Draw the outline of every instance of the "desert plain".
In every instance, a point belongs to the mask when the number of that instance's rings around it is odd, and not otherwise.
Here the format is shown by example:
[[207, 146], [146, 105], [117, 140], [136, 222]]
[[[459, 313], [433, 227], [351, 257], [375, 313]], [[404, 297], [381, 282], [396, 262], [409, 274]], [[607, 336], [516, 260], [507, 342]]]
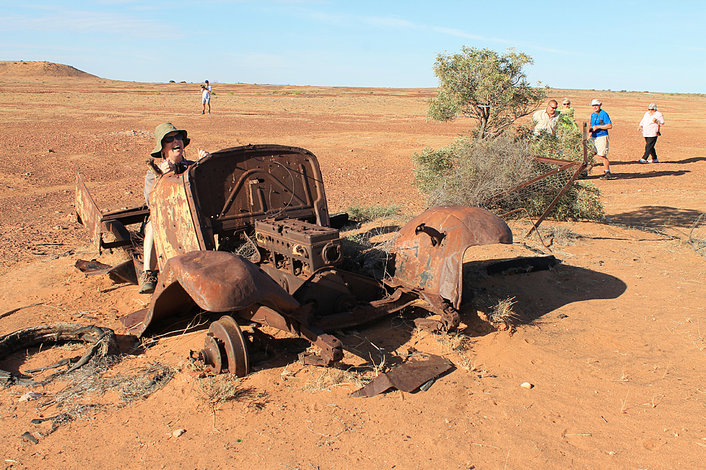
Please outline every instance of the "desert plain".
[[[601, 190], [605, 221], [546, 221], [540, 228], [544, 243], [531, 233], [527, 219], [509, 220], [516, 241], [510, 247], [477, 247], [468, 255], [477, 260], [553, 253], [562, 262], [549, 271], [486, 277], [465, 269], [463, 323], [459, 335], [449, 339], [418, 330], [402, 316], [344, 333], [344, 341], [368, 356], [347, 353], [341, 370], [301, 365], [287, 348], [242, 379], [228, 378], [239, 392], [223, 403], [209, 397], [203, 381], [188, 364], [189, 351], [202, 347], [204, 330], [156, 338], [112, 367], [115, 373], [136, 374], [162, 366], [171, 370], [171, 380], [146, 398], [127, 401], [115, 390], [83, 397], [84, 412], [49, 433], [49, 422], [31, 423], [62, 412], [52, 401], [67, 385], [59, 380], [35, 389], [40, 399], [22, 400], [29, 388], [17, 385], [0, 390], [0, 461], [4, 468], [129, 468], [406, 469], [429, 468], [460, 469], [582, 468], [621, 469], [703, 468], [706, 456], [706, 144], [706, 95], [549, 89], [548, 97], [572, 99], [579, 123], [589, 119], [591, 98], [600, 98], [613, 121], [610, 157], [617, 180], [599, 181], [600, 167], [593, 170], [589, 181]], [[98, 257], [87, 231], [75, 220], [73, 204], [76, 173], [80, 172], [101, 209], [113, 210], [142, 204], [145, 161], [154, 144], [153, 127], [166, 120], [188, 131], [191, 142], [186, 155], [240, 145], [273, 143], [308, 148], [319, 158], [331, 213], [353, 206], [396, 205], [412, 216], [426, 208], [424, 198], [414, 186], [412, 155], [427, 147], [440, 148], [472, 129], [473, 121], [434, 122], [426, 118], [427, 101], [435, 90], [314, 87], [214, 83], [211, 115], [201, 115], [199, 84], [122, 82], [95, 77], [55, 64], [4, 62], [0, 72], [0, 336], [38, 324], [94, 324], [125, 333], [119, 318], [145, 306], [149, 300], [135, 285], [115, 284], [105, 276], [86, 276], [74, 267], [76, 260]], [[456, 365], [453, 371], [438, 378], [428, 390], [412, 393], [393, 391], [368, 399], [348, 396], [359, 387], [345, 364], [379, 367], [383, 359], [416, 352], [444, 355]], [[513, 299], [521, 322], [512, 329], [494, 329], [479, 319], [472, 304], [478, 291]], [[645, 142], [636, 128], [649, 102], [655, 102], [667, 121], [657, 145], [660, 164], [638, 164]], [[0, 369], [25, 371], [76, 353], [64, 347], [18, 352], [0, 361]], [[21, 438], [26, 431], [38, 442]]]

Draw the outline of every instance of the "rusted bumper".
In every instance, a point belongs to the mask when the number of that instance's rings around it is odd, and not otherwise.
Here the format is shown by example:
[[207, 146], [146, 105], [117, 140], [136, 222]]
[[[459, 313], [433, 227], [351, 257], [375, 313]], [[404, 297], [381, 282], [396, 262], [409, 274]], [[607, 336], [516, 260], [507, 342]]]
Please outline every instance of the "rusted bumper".
[[391, 283], [419, 291], [433, 305], [439, 307], [440, 299], [446, 300], [456, 309], [460, 308], [462, 293], [462, 264], [465, 251], [471, 246], [500, 243], [512, 244], [512, 232], [504, 221], [490, 212], [483, 209], [459, 206], [431, 208], [413, 219], [401, 229], [394, 247], [395, 255], [395, 273]]

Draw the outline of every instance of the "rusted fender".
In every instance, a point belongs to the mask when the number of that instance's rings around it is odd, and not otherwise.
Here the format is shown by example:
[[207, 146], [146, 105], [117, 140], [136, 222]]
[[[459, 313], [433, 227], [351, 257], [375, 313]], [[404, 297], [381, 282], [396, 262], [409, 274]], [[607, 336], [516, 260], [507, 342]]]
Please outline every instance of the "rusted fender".
[[134, 334], [141, 336], [152, 324], [160, 322], [166, 318], [186, 313], [195, 305], [208, 312], [223, 313], [245, 309], [255, 304], [264, 305], [298, 320], [300, 303], [283, 289], [271, 278], [254, 264], [232, 253], [216, 251], [196, 251], [170, 258], [159, 275], [158, 282], [145, 318], [131, 328]]
[[483, 209], [460, 206], [446, 206], [429, 209], [413, 219], [401, 229], [395, 243], [395, 273], [392, 282], [413, 289], [417, 289], [427, 295], [438, 296], [449, 301], [456, 309], [460, 308], [462, 291], [462, 266], [464, 253], [470, 246], [499, 243], [512, 244], [512, 232], [504, 221], [490, 212]]

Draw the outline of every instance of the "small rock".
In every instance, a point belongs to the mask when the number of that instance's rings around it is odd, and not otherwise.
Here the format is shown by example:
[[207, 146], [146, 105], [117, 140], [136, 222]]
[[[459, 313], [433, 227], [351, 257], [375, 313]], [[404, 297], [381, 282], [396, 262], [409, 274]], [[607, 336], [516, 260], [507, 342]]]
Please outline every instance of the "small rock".
[[30, 391], [21, 396], [18, 401], [21, 402], [36, 400], [42, 397], [42, 393], [31, 391]]
[[568, 315], [561, 313], [563, 314], [559, 314], [557, 317], [560, 319], [568, 318]]
[[523, 382], [520, 386], [523, 388], [527, 389], [531, 389], [535, 386], [534, 385], [528, 382]]
[[33, 436], [30, 432], [26, 432], [21, 435], [22, 440], [33, 443], [34, 444], [38, 444], [39, 442], [37, 438]]
[[173, 437], [179, 437], [185, 433], [186, 431], [185, 429], [181, 428], [173, 431], [172, 434]]

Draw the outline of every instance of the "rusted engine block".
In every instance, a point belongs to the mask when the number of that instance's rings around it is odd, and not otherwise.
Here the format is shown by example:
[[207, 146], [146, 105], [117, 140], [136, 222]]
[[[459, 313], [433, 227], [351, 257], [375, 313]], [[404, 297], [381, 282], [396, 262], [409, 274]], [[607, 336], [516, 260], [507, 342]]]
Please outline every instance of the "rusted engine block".
[[337, 265], [342, 259], [342, 252], [338, 229], [325, 227], [296, 219], [288, 218], [280, 220], [268, 219], [255, 221], [255, 238], [258, 247], [263, 249], [267, 254], [267, 261], [278, 269], [286, 271], [296, 276], [311, 274], [321, 267]]

